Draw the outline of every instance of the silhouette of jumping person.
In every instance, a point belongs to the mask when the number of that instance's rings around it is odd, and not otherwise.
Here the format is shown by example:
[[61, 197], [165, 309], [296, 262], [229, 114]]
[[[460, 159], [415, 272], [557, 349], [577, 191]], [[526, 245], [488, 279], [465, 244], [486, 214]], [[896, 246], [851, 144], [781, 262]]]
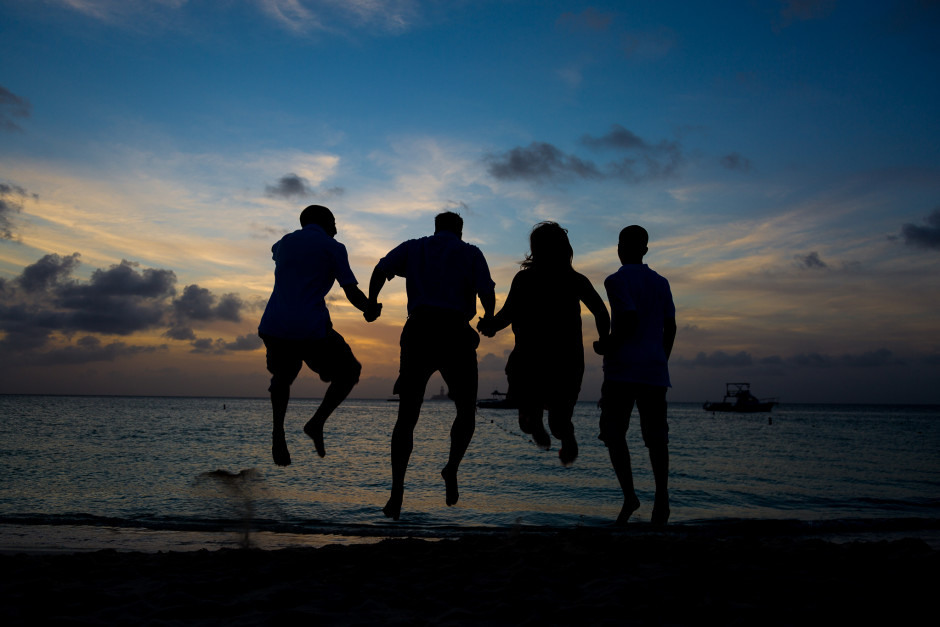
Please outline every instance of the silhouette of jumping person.
[[509, 387], [506, 399], [517, 404], [520, 428], [542, 448], [549, 449], [551, 440], [543, 425], [543, 410], [547, 409], [551, 434], [562, 441], [558, 457], [564, 465], [570, 465], [579, 454], [571, 415], [580, 392], [584, 369], [584, 354], [582, 336], [581, 303], [585, 304], [594, 317], [600, 343], [607, 343], [611, 318], [603, 301], [588, 279], [572, 267], [573, 251], [565, 229], [553, 221], [535, 225], [530, 235], [530, 251], [513, 280], [505, 304], [493, 318], [481, 321], [477, 327], [483, 335], [490, 337], [511, 324], [515, 339], [515, 346], [508, 359], [506, 370]]
[[413, 447], [413, 433], [418, 420], [428, 380], [435, 371], [439, 371], [456, 406], [456, 416], [450, 432], [451, 443], [448, 461], [441, 473], [445, 482], [447, 506], [454, 505], [458, 500], [457, 471], [474, 433], [478, 377], [476, 349], [479, 344], [479, 336], [469, 323], [476, 314], [476, 301], [479, 296], [486, 318], [492, 316], [495, 305], [494, 285], [484, 256], [478, 248], [462, 241], [463, 220], [457, 213], [447, 212], [435, 216], [435, 235], [406, 241], [392, 250], [377, 263], [370, 280], [369, 301], [374, 304], [386, 281], [396, 276], [405, 276], [408, 318], [401, 333], [400, 373], [393, 390], [400, 398], [398, 416], [391, 440], [392, 482], [390, 497], [383, 510], [386, 517], [399, 520], [404, 492], [404, 478]]
[[343, 288], [349, 300], [370, 322], [380, 316], [381, 304], [370, 302], [360, 289], [349, 265], [346, 247], [334, 239], [337, 232], [333, 214], [327, 207], [312, 205], [305, 208], [300, 215], [301, 229], [286, 235], [271, 247], [275, 265], [275, 284], [259, 325], [259, 334], [265, 344], [267, 369], [272, 375], [269, 389], [273, 413], [272, 455], [275, 463], [281, 466], [290, 465], [291, 459], [283, 431], [291, 385], [305, 363], [329, 385], [317, 410], [302, 429], [312, 438], [319, 457], [325, 456], [323, 425], [331, 414], [348, 395], [359, 379], [361, 366], [342, 336], [333, 329], [325, 298], [335, 281]]
[[651, 523], [666, 524], [670, 514], [668, 490], [669, 455], [666, 392], [671, 385], [667, 365], [676, 335], [675, 309], [668, 281], [643, 263], [643, 257], [648, 251], [648, 232], [640, 226], [632, 225], [623, 229], [619, 234], [618, 253], [622, 267], [604, 280], [612, 315], [612, 327], [608, 345], [598, 347], [604, 355], [604, 381], [602, 388], [600, 427], [600, 439], [604, 441], [624, 496], [624, 504], [615, 524], [626, 525], [630, 517], [640, 504], [635, 492], [629, 450], [625, 439], [632, 410], [635, 404], [640, 417], [643, 440], [648, 450], [655, 483], [655, 495]]

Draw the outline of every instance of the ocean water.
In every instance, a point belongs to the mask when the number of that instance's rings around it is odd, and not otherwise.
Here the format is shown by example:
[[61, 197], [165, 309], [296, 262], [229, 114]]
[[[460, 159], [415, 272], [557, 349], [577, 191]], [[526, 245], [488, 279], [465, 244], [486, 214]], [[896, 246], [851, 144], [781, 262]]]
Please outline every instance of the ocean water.
[[[541, 451], [517, 427], [516, 411], [478, 409], [476, 433], [460, 470], [460, 502], [447, 508], [440, 471], [446, 461], [453, 407], [450, 402], [426, 401], [416, 433], [401, 521], [393, 523], [381, 514], [390, 483], [389, 444], [398, 404], [382, 400], [348, 400], [332, 416], [325, 428], [327, 457], [320, 459], [301, 429], [319, 401], [294, 398], [289, 408], [286, 429], [294, 464], [277, 468], [270, 458], [270, 409], [267, 399], [204, 398], [21, 396], [0, 397], [0, 549], [40, 545], [50, 548], [199, 548], [238, 541], [276, 548], [327, 536], [331, 542], [364, 542], [391, 535], [435, 536], [496, 530], [604, 527], [616, 517], [623, 500], [603, 444], [597, 440], [597, 403], [579, 402], [574, 419], [582, 454], [571, 468], [559, 465], [556, 448]], [[781, 405], [770, 414], [736, 415], [706, 413], [699, 404], [672, 403], [669, 408], [672, 524], [697, 525], [733, 520], [863, 523], [918, 519], [936, 527], [940, 504], [940, 406]], [[641, 508], [633, 518], [640, 526], [650, 518], [654, 485], [637, 423], [628, 434]]]

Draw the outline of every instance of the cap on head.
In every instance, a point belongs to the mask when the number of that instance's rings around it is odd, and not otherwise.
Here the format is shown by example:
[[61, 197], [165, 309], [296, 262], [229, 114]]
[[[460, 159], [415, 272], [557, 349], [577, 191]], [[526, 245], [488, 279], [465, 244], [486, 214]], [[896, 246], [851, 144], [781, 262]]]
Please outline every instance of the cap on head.
[[447, 231], [462, 237], [463, 220], [460, 215], [456, 213], [448, 211], [437, 215], [435, 218], [435, 232], [442, 231]]
[[331, 236], [335, 236], [337, 232], [335, 223], [335, 219], [332, 213], [327, 207], [318, 205], [310, 205], [303, 210], [300, 216], [300, 224], [303, 227], [309, 224], [315, 224], [321, 227]]

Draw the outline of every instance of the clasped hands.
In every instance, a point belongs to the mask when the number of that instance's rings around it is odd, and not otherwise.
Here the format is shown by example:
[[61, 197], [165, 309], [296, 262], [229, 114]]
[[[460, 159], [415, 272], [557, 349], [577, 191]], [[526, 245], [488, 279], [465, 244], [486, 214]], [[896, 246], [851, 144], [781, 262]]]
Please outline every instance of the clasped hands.
[[484, 336], [490, 338], [494, 337], [496, 333], [494, 318], [491, 314], [480, 318], [477, 325], [477, 331]]
[[363, 311], [364, 320], [371, 323], [380, 317], [383, 304], [376, 302], [369, 301]]

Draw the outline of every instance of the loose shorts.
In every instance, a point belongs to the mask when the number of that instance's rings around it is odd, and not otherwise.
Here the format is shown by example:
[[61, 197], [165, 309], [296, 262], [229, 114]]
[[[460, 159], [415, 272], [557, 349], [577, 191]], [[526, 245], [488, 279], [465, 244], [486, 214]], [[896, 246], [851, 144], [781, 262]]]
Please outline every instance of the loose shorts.
[[520, 407], [539, 407], [547, 409], [573, 408], [579, 396], [584, 372], [583, 350], [579, 344], [575, 350], [561, 351], [549, 346], [549, 351], [515, 348], [509, 356], [505, 371], [507, 376], [508, 388], [507, 400]]
[[266, 347], [267, 353], [266, 357], [267, 369], [272, 375], [270, 391], [278, 387], [288, 387], [294, 382], [304, 363], [325, 382], [340, 380], [358, 382], [362, 366], [356, 359], [342, 335], [330, 328], [325, 337], [301, 340], [281, 338], [263, 334], [260, 335]]
[[428, 380], [435, 371], [439, 371], [448, 389], [448, 396], [457, 403], [476, 403], [478, 387], [478, 371], [476, 350], [480, 341], [479, 335], [459, 313], [448, 310], [432, 308], [424, 308], [411, 314], [405, 324], [400, 339], [400, 373], [393, 390], [400, 398], [415, 397], [423, 398]]
[[604, 381], [602, 385], [602, 397], [599, 404], [601, 408], [599, 439], [606, 442], [624, 438], [628, 429], [633, 408], [635, 404], [640, 417], [642, 435], [646, 448], [668, 444], [668, 435], [666, 387], [630, 382]]

